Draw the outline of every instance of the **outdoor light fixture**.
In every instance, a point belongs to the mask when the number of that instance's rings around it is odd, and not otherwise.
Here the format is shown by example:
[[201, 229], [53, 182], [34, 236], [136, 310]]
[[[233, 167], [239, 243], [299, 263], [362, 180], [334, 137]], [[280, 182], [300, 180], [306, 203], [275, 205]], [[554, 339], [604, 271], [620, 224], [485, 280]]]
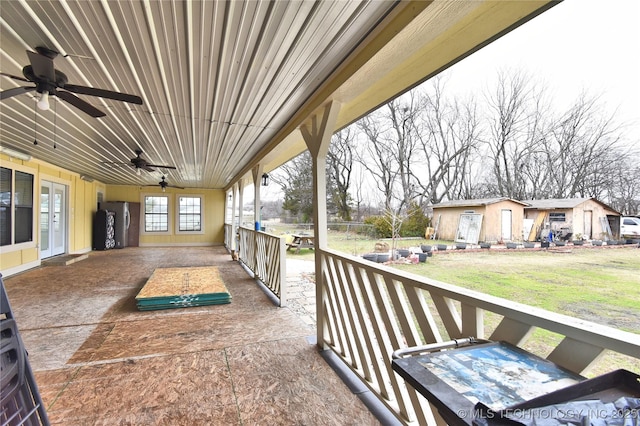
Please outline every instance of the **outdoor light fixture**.
[[80, 179], [87, 182], [93, 182], [94, 180], [94, 179], [86, 175], [80, 175]]
[[4, 146], [0, 146], [0, 152], [5, 154], [10, 157], [18, 159], [25, 161], [30, 161], [32, 157], [28, 154], [10, 147]]
[[262, 186], [268, 186], [269, 182], [269, 175], [266, 173], [265, 172], [262, 176]]
[[49, 92], [47, 91], [43, 91], [40, 98], [37, 103], [37, 105], [39, 109], [44, 111], [49, 110], [50, 107], [48, 98], [49, 96]]

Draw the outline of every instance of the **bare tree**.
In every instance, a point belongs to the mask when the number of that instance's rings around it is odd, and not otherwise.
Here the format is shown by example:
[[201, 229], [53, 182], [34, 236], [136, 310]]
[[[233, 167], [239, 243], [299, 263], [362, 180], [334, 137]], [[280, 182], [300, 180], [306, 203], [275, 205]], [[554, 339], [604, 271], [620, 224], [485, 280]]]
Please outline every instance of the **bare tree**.
[[358, 127], [366, 137], [366, 141], [362, 144], [364, 148], [357, 154], [357, 160], [372, 176], [377, 188], [383, 196], [385, 209], [390, 209], [393, 203], [393, 193], [396, 180], [398, 167], [395, 161], [394, 147], [388, 138], [384, 137], [384, 124], [380, 113], [376, 111], [363, 118], [356, 123]]
[[640, 176], [640, 165], [631, 163], [633, 162], [629, 159], [620, 163], [613, 175], [613, 185], [609, 188], [609, 192], [608, 196], [611, 201], [611, 207], [619, 211], [624, 215], [640, 215], [640, 188], [638, 184], [638, 176]]
[[597, 99], [583, 94], [576, 100], [573, 106], [554, 123], [548, 138], [543, 141], [549, 167], [550, 185], [549, 197], [556, 198], [586, 197], [601, 194], [603, 189], [612, 184], [612, 179], [622, 158], [620, 129], [616, 125], [612, 115], [605, 115]]
[[537, 87], [529, 76], [521, 72], [510, 73], [503, 71], [498, 74], [497, 86], [488, 97], [488, 111], [491, 115], [487, 118], [489, 131], [486, 144], [492, 164], [489, 188], [493, 188], [494, 196], [501, 196], [516, 199], [527, 199], [542, 188], [548, 187], [545, 158], [543, 143], [546, 137], [545, 114], [549, 109], [544, 103], [544, 90]]
[[469, 181], [472, 171], [471, 165], [479, 136], [479, 124], [474, 100], [470, 100], [464, 105], [447, 99], [444, 94], [445, 84], [441, 78], [437, 78], [433, 81], [430, 93], [422, 93], [420, 105], [420, 114], [414, 125], [422, 160], [417, 168], [412, 169], [412, 175], [417, 185], [416, 193], [418, 203], [422, 205], [438, 203], [445, 198], [453, 199], [470, 196], [473, 191]]
[[386, 118], [389, 122], [391, 126], [391, 130], [388, 134], [388, 143], [396, 149], [390, 150], [391, 155], [395, 155], [395, 162], [397, 165], [397, 177], [400, 187], [400, 195], [397, 197], [399, 202], [398, 211], [410, 205], [411, 201], [415, 196], [415, 187], [414, 176], [412, 172], [419, 164], [416, 156], [416, 152], [418, 137], [415, 123], [418, 117], [423, 113], [418, 94], [412, 91], [407, 96], [393, 100], [386, 105]]
[[354, 135], [355, 131], [352, 128], [348, 127], [333, 135], [327, 156], [327, 160], [328, 178], [333, 181], [333, 190], [330, 194], [336, 207], [338, 216], [345, 221], [351, 221], [351, 212], [349, 190], [354, 162], [353, 154], [354, 146]]

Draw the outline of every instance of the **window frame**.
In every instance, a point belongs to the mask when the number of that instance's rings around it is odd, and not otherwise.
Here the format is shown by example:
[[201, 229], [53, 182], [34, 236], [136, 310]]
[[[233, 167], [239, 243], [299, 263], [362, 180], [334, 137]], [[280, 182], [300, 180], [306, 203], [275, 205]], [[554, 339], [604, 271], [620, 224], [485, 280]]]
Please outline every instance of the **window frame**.
[[567, 216], [566, 212], [550, 212], [549, 215], [549, 222], [566, 222], [566, 216]]
[[[204, 234], [205, 223], [204, 214], [205, 207], [204, 206], [205, 197], [201, 194], [176, 194], [175, 203], [175, 234], [186, 235], [200, 235]], [[200, 218], [200, 230], [195, 231], [187, 230], [180, 230], [180, 220], [181, 216], [180, 209], [180, 198], [196, 198], [200, 200], [200, 210], [199, 214]]]
[[[16, 251], [34, 248], [38, 247], [38, 238], [35, 231], [39, 231], [36, 212], [39, 211], [39, 204], [35, 201], [39, 199], [40, 194], [37, 190], [38, 182], [36, 170], [32, 168], [15, 164], [3, 162], [0, 167], [11, 171], [10, 194], [11, 192], [10, 212], [11, 210], [10, 240], [9, 244], [0, 246], [0, 254], [3, 254]], [[15, 182], [16, 172], [28, 174], [32, 176], [31, 201], [31, 240], [19, 243], [15, 243], [16, 235], [16, 223]]]
[[[171, 206], [173, 201], [170, 194], [162, 193], [142, 193], [141, 196], [141, 210], [140, 221], [141, 219], [140, 234], [143, 235], [172, 235], [172, 218], [171, 214], [172, 210]], [[147, 197], [167, 198], [167, 209], [166, 213], [167, 219], [167, 227], [166, 231], [147, 231], [146, 228], [147, 219], [146, 204]]]

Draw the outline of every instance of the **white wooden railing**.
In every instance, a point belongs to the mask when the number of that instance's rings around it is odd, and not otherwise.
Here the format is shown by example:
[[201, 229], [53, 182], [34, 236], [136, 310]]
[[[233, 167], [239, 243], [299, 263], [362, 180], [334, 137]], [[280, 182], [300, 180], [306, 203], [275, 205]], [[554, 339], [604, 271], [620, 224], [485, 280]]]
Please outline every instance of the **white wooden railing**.
[[[321, 297], [317, 299], [318, 325], [322, 337], [319, 346], [333, 351], [369, 388], [374, 395], [405, 424], [435, 425], [437, 415], [425, 399], [404, 382], [391, 368], [392, 353], [399, 349], [472, 336], [497, 341], [506, 341], [535, 353], [534, 349], [528, 347], [535, 329], [547, 330], [558, 337], [545, 353], [536, 353], [574, 372], [583, 373], [607, 351], [640, 360], [640, 335], [619, 330], [455, 286], [377, 264], [333, 250], [316, 248], [322, 270], [316, 274], [316, 284], [321, 286]], [[283, 238], [246, 228], [238, 228], [239, 242], [239, 260], [279, 298], [282, 307], [286, 303], [286, 246]], [[230, 247], [231, 226], [225, 225], [225, 244]]]
[[321, 299], [317, 301], [318, 325], [322, 338], [321, 347], [333, 350], [342, 360], [404, 424], [435, 424], [435, 417], [427, 401], [404, 382], [391, 368], [392, 353], [399, 349], [470, 336], [508, 342], [525, 348], [535, 328], [547, 330], [561, 336], [546, 358], [576, 373], [582, 373], [607, 350], [640, 359], [640, 335], [634, 334], [465, 289], [369, 262], [362, 259], [331, 250], [321, 250], [317, 248], [322, 271], [316, 274], [316, 285], [321, 285]]
[[231, 224], [226, 224], [225, 222], [224, 227], [224, 245], [230, 253], [234, 246], [233, 244], [233, 240], [235, 236], [233, 234], [233, 225]]
[[280, 306], [285, 306], [286, 302], [286, 245], [284, 239], [274, 235], [241, 227], [238, 228], [239, 242], [238, 253], [239, 259], [247, 268], [253, 272], [255, 278], [259, 279], [278, 298]]

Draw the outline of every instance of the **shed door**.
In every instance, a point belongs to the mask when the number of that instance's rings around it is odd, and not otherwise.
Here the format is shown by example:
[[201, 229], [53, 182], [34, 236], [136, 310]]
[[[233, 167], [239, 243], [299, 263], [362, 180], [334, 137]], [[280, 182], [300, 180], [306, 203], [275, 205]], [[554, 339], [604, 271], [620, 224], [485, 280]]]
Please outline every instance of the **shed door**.
[[510, 241], [512, 238], [512, 211], [504, 208], [501, 212], [501, 239], [504, 241]]
[[592, 220], [593, 212], [591, 211], [585, 211], [584, 214], [584, 227], [583, 238], [591, 239], [592, 237]]

